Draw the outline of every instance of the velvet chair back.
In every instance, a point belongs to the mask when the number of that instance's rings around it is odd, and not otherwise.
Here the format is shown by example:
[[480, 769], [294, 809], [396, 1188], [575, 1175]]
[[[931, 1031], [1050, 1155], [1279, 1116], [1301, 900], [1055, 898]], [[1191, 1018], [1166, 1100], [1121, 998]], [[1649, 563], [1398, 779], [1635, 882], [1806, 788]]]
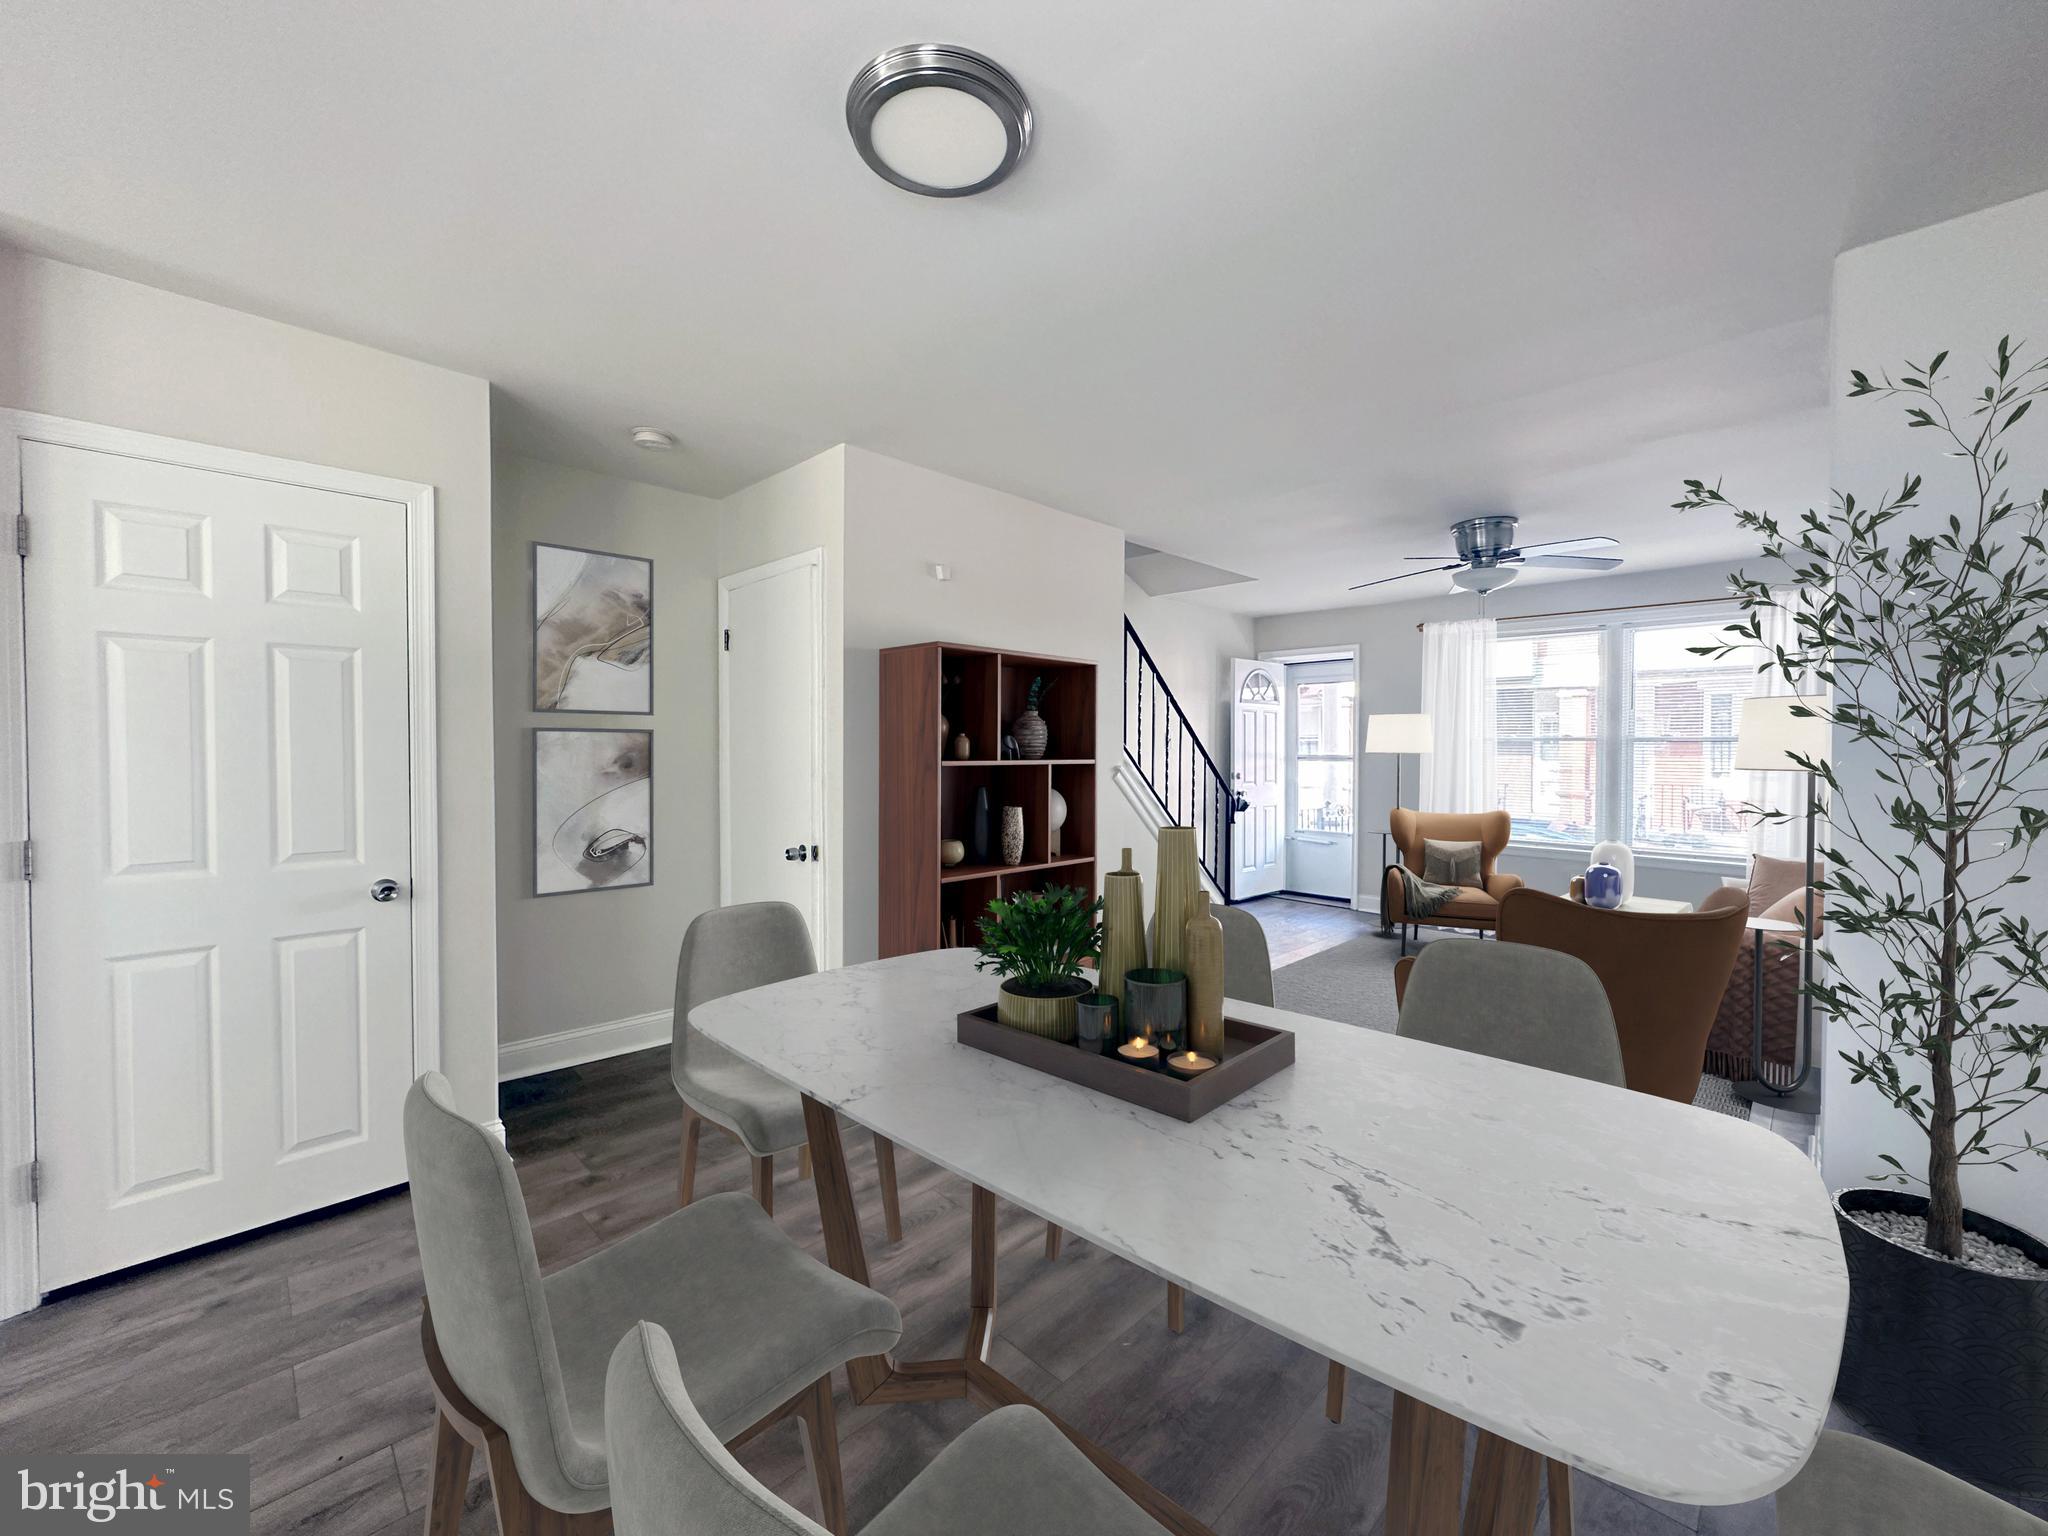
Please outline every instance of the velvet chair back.
[[1615, 1022], [1601, 981], [1585, 963], [1569, 955], [1538, 948], [1474, 939], [1439, 939], [1414, 956], [1401, 998], [1396, 1034], [1620, 1087], [1626, 1085], [1624, 1062]]
[[758, 902], [711, 909], [700, 914], [688, 927], [679, 952], [672, 1029], [672, 1077], [680, 1088], [686, 1082], [686, 1067], [693, 1050], [714, 1068], [732, 1060], [730, 1052], [696, 1036], [686, 1023], [691, 1008], [744, 991], [817, 972], [817, 963], [807, 923], [796, 906], [782, 902]]

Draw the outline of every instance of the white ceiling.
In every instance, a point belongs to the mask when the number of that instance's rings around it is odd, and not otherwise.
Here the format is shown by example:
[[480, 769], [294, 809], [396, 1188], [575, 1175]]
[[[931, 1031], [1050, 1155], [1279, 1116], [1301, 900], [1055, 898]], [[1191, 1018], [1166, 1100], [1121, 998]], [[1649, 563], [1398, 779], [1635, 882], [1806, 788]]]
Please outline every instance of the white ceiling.
[[[9, 0], [0, 16], [0, 239], [488, 377], [497, 385], [500, 439], [533, 455], [720, 495], [843, 439], [1118, 525], [1142, 543], [1258, 577], [1198, 599], [1257, 613], [1342, 603], [1344, 588], [1446, 545], [1445, 523], [1479, 509], [1521, 512], [1526, 540], [1610, 532], [1636, 568], [1735, 553], [1729, 529], [1665, 511], [1681, 475], [1718, 474], [1756, 496], [1804, 504], [1826, 491], [1824, 308], [1838, 250], [2048, 186], [2048, 7], [2039, 0], [1330, 0], [1326, 3], [940, 0], [509, 5], [500, 0], [189, 0], [152, 6], [85, 0]], [[995, 55], [1033, 96], [1040, 139], [1012, 182], [976, 200], [923, 200], [885, 185], [860, 163], [842, 124], [845, 86], [867, 57], [906, 40], [958, 41]], [[627, 447], [623, 429], [645, 421], [675, 429], [685, 451], [661, 458]], [[1990, 338], [1928, 336], [1927, 351]], [[1428, 596], [1430, 577], [1380, 595]]]

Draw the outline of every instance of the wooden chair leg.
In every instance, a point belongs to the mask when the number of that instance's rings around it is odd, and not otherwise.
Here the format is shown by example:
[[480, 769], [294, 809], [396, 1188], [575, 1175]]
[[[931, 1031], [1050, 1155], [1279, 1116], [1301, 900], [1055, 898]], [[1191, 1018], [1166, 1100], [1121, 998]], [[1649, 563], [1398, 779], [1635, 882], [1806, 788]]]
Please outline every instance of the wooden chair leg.
[[1184, 1331], [1185, 1323], [1185, 1291], [1183, 1287], [1173, 1282], [1167, 1282], [1167, 1325], [1172, 1333], [1178, 1335]]
[[1347, 1375], [1346, 1367], [1332, 1360], [1328, 1367], [1328, 1376], [1326, 1392], [1326, 1417], [1332, 1424], [1342, 1424], [1346, 1393]]
[[1571, 1469], [1569, 1464], [1550, 1458], [1547, 1463], [1550, 1536], [1572, 1536], [1573, 1525]]
[[774, 1207], [773, 1194], [773, 1156], [769, 1155], [752, 1158], [752, 1193], [764, 1211], [772, 1216]]
[[462, 1516], [473, 1455], [473, 1447], [460, 1433], [445, 1412], [437, 1412], [435, 1443], [424, 1536], [457, 1536]]
[[1045, 1238], [1045, 1256], [1048, 1261], [1054, 1261], [1059, 1258], [1063, 1241], [1063, 1229], [1055, 1224], [1047, 1223]]
[[798, 1148], [798, 1176], [800, 1180], [809, 1181], [812, 1176], [811, 1152], [807, 1142]]
[[685, 1105], [684, 1122], [680, 1152], [679, 1205], [686, 1206], [692, 1201], [700, 1141], [704, 1122], [695, 1111]]
[[819, 1523], [835, 1536], [848, 1536], [848, 1518], [840, 1460], [835, 1408], [829, 1373], [808, 1389], [796, 1410], [807, 1463], [811, 1469], [817, 1491]]
[[903, 1234], [893, 1142], [876, 1133], [873, 1139], [884, 1213], [886, 1234], [889, 1242], [901, 1242]]

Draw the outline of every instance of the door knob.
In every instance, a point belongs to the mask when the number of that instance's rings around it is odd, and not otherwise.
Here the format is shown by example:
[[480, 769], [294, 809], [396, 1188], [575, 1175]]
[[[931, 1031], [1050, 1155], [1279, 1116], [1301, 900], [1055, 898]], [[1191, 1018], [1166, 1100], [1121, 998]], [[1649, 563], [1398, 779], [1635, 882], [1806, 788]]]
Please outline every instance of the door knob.
[[387, 903], [397, 899], [401, 889], [398, 881], [388, 878], [382, 878], [372, 883], [369, 894], [374, 901], [381, 903]]
[[787, 861], [807, 862], [809, 857], [809, 848], [805, 845], [799, 845], [785, 849], [784, 856]]

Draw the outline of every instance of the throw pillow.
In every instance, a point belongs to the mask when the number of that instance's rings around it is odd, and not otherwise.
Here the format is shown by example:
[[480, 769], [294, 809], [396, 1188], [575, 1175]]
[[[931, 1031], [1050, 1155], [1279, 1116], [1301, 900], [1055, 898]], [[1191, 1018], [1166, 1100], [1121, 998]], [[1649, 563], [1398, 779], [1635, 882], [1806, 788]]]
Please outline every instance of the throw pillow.
[[[1780, 916], [1773, 910], [1787, 897], [1803, 893], [1806, 875], [1805, 859], [1779, 859], [1758, 854], [1753, 856], [1748, 885], [1749, 911], [1751, 916]], [[1817, 885], [1825, 876], [1825, 862], [1816, 860], [1815, 879]]]
[[1423, 877], [1431, 883], [1481, 888], [1481, 844], [1477, 841], [1457, 842], [1425, 839]]

